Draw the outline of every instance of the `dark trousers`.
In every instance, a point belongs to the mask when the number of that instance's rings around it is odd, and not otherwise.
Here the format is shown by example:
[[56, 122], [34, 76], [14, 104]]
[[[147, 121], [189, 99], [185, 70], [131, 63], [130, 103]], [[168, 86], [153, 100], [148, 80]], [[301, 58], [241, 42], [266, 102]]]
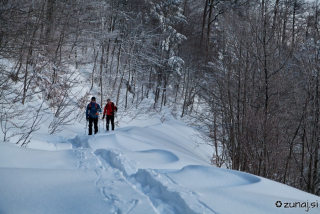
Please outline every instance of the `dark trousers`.
[[92, 126], [94, 123], [94, 133], [96, 134], [98, 131], [98, 118], [93, 118], [89, 117], [89, 135], [92, 135]]
[[109, 131], [109, 124], [111, 120], [112, 130], [114, 130], [114, 115], [107, 115], [106, 122], [107, 120], [106, 125], [106, 130]]

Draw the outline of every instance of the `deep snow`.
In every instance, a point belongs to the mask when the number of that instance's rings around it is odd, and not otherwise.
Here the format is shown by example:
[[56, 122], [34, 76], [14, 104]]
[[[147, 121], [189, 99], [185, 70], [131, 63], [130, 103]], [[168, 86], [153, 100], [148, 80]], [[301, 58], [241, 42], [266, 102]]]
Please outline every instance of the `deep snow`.
[[[315, 196], [285, 185], [266, 179], [242, 172], [218, 168], [210, 165], [210, 159], [214, 149], [206, 144], [198, 137], [197, 131], [174, 119], [162, 123], [159, 119], [146, 119], [134, 120], [127, 124], [122, 121], [115, 131], [107, 132], [103, 129], [103, 124], [100, 120], [100, 131], [97, 135], [91, 136], [84, 135], [83, 125], [75, 125], [54, 136], [41, 133], [34, 134], [30, 144], [25, 148], [6, 142], [0, 142], [0, 214], [20, 213], [69, 213], [118, 213], [145, 214], [159, 213], [163, 214], [178, 213], [184, 214], [195, 213], [320, 213], [320, 197]], [[289, 202], [292, 208], [283, 208]], [[282, 203], [281, 207], [276, 206], [277, 201]]]

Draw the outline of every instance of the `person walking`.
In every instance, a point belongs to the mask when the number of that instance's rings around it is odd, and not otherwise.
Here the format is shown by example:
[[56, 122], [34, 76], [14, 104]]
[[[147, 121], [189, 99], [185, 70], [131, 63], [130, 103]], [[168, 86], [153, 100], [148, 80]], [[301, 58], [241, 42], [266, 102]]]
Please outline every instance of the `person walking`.
[[113, 129], [114, 131], [114, 112], [117, 112], [117, 108], [113, 102], [112, 103], [110, 99], [107, 99], [107, 103], [104, 109], [103, 116], [102, 120], [103, 119], [105, 118], [105, 115], [107, 115], [106, 118], [106, 130], [109, 131], [109, 124], [111, 120], [112, 131]]
[[98, 124], [99, 112], [101, 112], [101, 108], [100, 108], [99, 104], [96, 103], [96, 98], [92, 96], [91, 101], [87, 106], [86, 111], [86, 118], [89, 122], [89, 135], [92, 135], [92, 125], [94, 125], [94, 133], [96, 134], [98, 131]]

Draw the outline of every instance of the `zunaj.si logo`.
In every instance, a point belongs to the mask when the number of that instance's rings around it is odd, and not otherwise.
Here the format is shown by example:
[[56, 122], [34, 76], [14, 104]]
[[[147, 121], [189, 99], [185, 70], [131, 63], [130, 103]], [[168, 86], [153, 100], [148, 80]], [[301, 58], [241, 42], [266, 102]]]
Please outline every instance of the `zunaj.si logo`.
[[275, 204], [277, 208], [282, 208], [280, 207], [287, 208], [304, 208], [307, 213], [310, 209], [315, 208], [319, 208], [319, 205], [318, 201], [314, 202], [310, 202], [310, 204], [307, 200], [307, 202], [288, 202], [276, 201]]
[[280, 201], [278, 201], [275, 203], [276, 207], [280, 208], [282, 206], [282, 202]]

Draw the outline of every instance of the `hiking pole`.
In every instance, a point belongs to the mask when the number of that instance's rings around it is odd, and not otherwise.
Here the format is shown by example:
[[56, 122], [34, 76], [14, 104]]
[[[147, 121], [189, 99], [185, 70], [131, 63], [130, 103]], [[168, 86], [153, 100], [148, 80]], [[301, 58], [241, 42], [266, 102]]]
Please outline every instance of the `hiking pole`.
[[85, 134], [83, 135], [86, 135], [87, 125], [88, 127], [88, 121], [86, 117], [86, 123], [85, 130]]
[[103, 127], [105, 128], [106, 127], [105, 124], [105, 120], [103, 119], [102, 118], [103, 122]]
[[99, 118], [100, 119], [98, 114], [98, 122], [99, 130], [98, 128], [99, 131], [97, 132], [101, 133], [100, 126]]
[[114, 112], [115, 119], [114, 120], [114, 125], [118, 127], [119, 127], [118, 122], [117, 112]]

